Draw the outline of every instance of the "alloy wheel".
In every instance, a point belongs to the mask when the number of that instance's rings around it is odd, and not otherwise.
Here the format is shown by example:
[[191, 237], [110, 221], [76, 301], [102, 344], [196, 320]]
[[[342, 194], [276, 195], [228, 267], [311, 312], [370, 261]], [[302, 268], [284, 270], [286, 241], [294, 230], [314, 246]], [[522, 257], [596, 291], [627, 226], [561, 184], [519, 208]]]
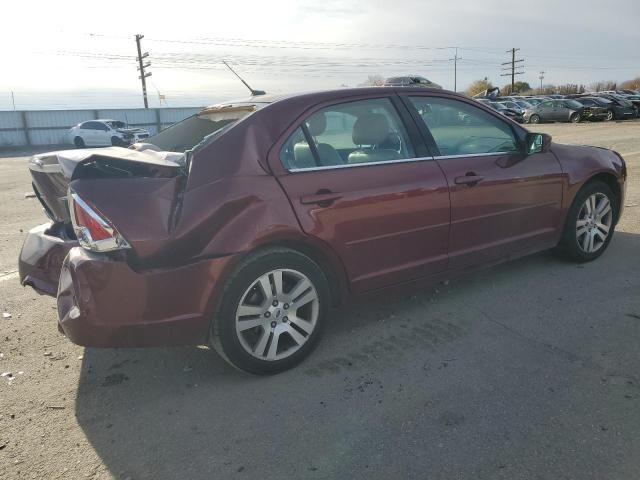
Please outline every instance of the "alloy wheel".
[[317, 290], [309, 278], [299, 271], [288, 269], [276, 269], [262, 275], [254, 281], [241, 297], [236, 313], [236, 333], [239, 341], [246, 352], [261, 360], [272, 361], [279, 360], [289, 357], [302, 347], [309, 339], [316, 326], [319, 314], [319, 298]]
[[579, 248], [586, 253], [592, 253], [598, 251], [605, 243], [609, 235], [613, 222], [613, 211], [610, 200], [604, 193], [595, 193], [587, 197], [578, 214], [576, 225], [576, 238]]

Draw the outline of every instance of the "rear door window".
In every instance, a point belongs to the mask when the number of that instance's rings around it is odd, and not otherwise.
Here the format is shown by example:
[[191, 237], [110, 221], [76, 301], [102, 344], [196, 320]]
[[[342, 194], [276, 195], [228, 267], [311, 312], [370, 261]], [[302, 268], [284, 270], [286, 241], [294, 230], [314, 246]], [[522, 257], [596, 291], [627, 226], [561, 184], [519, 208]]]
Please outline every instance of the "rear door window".
[[104, 131], [109, 130], [107, 126], [101, 122], [92, 121], [88, 121], [81, 125], [82, 130], [83, 129], [92, 130], [100, 130]]
[[395, 161], [415, 158], [415, 152], [405, 128], [391, 101], [386, 98], [347, 102], [330, 106], [316, 112], [309, 116], [303, 123], [290, 137], [282, 148], [280, 158], [286, 169], [295, 170], [322, 167], [334, 167]]

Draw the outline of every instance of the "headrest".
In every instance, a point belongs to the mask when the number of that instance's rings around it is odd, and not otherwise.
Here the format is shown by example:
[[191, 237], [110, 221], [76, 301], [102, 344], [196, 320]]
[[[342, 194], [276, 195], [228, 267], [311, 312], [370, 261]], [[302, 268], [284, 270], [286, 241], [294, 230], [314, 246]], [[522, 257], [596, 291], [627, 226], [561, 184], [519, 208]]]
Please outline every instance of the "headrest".
[[320, 112], [315, 114], [308, 118], [306, 122], [309, 132], [311, 136], [316, 136], [320, 135], [325, 132], [326, 126], [326, 118], [324, 112]]
[[376, 113], [368, 113], [359, 117], [356, 121], [353, 128], [352, 137], [354, 144], [359, 145], [377, 145], [383, 142], [387, 137], [390, 131], [388, 121], [384, 114]]

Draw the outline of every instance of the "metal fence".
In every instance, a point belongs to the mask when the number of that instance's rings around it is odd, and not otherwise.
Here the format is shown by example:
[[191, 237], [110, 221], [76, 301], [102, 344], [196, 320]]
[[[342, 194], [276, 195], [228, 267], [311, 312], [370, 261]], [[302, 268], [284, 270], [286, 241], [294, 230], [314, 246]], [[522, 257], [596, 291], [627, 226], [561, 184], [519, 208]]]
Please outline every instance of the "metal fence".
[[139, 127], [147, 129], [150, 133], [154, 134], [172, 124], [182, 120], [198, 112], [202, 107], [181, 108], [122, 109], [71, 110], [13, 111], [0, 111], [0, 148], [7, 147], [12, 147], [46, 145], [68, 145], [71, 141], [68, 134], [70, 128], [83, 121], [98, 119], [111, 119], [125, 122], [130, 127]]

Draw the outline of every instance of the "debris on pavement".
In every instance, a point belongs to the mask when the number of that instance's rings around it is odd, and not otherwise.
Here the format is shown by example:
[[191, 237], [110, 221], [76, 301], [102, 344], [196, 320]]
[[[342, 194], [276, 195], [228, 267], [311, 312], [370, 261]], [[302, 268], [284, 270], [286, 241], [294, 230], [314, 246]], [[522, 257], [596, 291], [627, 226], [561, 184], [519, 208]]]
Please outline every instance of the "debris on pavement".
[[2, 316], [4, 319], [8, 319], [12, 318], [12, 315], [11, 314], [7, 312], [3, 312], [2, 315]]
[[25, 199], [36, 198], [36, 194], [33, 192], [28, 192], [24, 194], [24, 197]]

